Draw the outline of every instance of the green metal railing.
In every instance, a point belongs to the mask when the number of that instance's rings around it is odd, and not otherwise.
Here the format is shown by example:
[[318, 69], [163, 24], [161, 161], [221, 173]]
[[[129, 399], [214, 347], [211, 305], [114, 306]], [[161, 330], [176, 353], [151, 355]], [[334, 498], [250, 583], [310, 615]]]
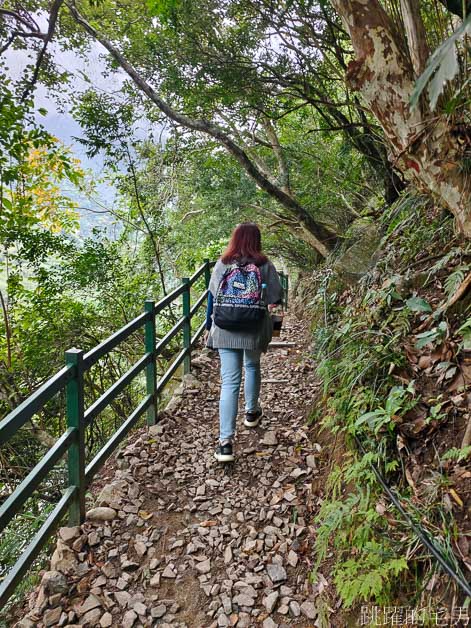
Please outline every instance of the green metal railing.
[[[158, 398], [181, 364], [185, 374], [191, 371], [191, 350], [206, 328], [204, 321], [192, 336], [191, 320], [206, 303], [212, 263], [207, 259], [191, 278], [184, 278], [179, 286], [157, 303], [151, 300], [145, 302], [144, 312], [118, 331], [88, 352], [73, 348], [65, 352], [65, 366], [0, 422], [0, 447], [4, 444], [51, 399], [61, 391], [65, 391], [67, 428], [54, 445], [30, 472], [16, 489], [0, 507], [0, 533], [12, 520], [42, 481], [62, 457], [67, 454], [68, 487], [37, 533], [0, 584], [0, 609], [4, 605], [47, 541], [68, 509], [69, 525], [79, 525], [85, 519], [85, 491], [96, 473], [143, 414], [147, 414], [147, 425], [156, 424]], [[88, 408], [84, 408], [84, 374], [101, 358], [105, 356], [140, 328], [144, 328], [144, 355]], [[144, 370], [146, 378], [146, 395], [89, 464], [85, 460], [85, 430], [100, 413]], [[182, 296], [182, 317], [160, 340], [156, 340], [156, 316]], [[181, 330], [183, 338], [183, 347], [164, 374], [157, 379], [156, 360], [163, 350]], [[192, 307], [190, 298], [192, 286], [204, 276], [205, 289]], [[282, 271], [279, 275], [284, 292], [284, 306], [287, 307], [288, 278]]]

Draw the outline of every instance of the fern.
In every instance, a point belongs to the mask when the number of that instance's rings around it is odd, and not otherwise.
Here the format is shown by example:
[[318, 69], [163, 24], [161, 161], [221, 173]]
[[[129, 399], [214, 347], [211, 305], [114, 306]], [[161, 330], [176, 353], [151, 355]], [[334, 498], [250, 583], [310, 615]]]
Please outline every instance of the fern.
[[408, 568], [406, 557], [395, 558], [387, 554], [383, 546], [375, 542], [370, 542], [365, 545], [361, 554], [357, 557], [346, 561], [336, 567], [334, 573], [334, 582], [344, 604], [348, 608], [357, 602], [374, 600], [380, 603], [387, 603], [389, 596], [399, 574]]
[[461, 448], [451, 448], [443, 455], [442, 460], [455, 460], [459, 462], [468, 458], [471, 454], [471, 445]]
[[455, 293], [459, 286], [463, 281], [465, 277], [465, 273], [469, 270], [469, 265], [460, 265], [452, 272], [446, 277], [444, 288], [448, 299]]

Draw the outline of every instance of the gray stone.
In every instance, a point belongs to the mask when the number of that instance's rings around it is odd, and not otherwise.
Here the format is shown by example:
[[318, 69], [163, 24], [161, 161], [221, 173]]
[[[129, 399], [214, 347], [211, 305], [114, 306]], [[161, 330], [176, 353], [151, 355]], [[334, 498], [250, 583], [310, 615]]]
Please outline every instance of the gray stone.
[[298, 562], [298, 556], [294, 551], [290, 550], [287, 557], [288, 562], [292, 567], [296, 567]]
[[160, 423], [156, 425], [149, 426], [148, 431], [150, 436], [153, 437], [159, 436], [163, 434], [164, 432], [164, 426]]
[[263, 604], [265, 607], [268, 613], [272, 613], [272, 612], [275, 607], [280, 595], [278, 591], [274, 591], [268, 595], [263, 599]]
[[338, 254], [333, 267], [335, 271], [348, 281], [356, 281], [373, 267], [378, 258], [379, 247], [381, 240], [381, 235], [377, 225], [371, 219], [362, 217], [352, 222], [344, 236], [343, 253]]
[[273, 583], [276, 584], [285, 580], [286, 580], [287, 576], [286, 571], [282, 565], [276, 563], [272, 563], [267, 565], [266, 569], [269, 576]]
[[137, 614], [141, 616], [145, 616], [147, 611], [146, 607], [143, 603], [138, 601], [133, 604], [133, 609]]
[[233, 602], [239, 605], [240, 606], [244, 606], [249, 607], [254, 605], [254, 599], [250, 596], [243, 593], [239, 594], [233, 598]]
[[110, 612], [105, 612], [101, 618], [100, 620], [100, 624], [101, 628], [109, 628], [112, 626], [113, 622], [113, 618]]
[[100, 600], [96, 595], [90, 594], [84, 601], [77, 610], [79, 615], [83, 615], [89, 611], [98, 607], [103, 606]]
[[102, 612], [98, 607], [89, 611], [81, 617], [80, 621], [80, 625], [86, 625], [95, 626], [99, 622]]
[[196, 570], [202, 574], [204, 574], [209, 573], [211, 569], [210, 560], [211, 559], [207, 559], [205, 560], [200, 562], [195, 565]]
[[301, 612], [300, 606], [299, 603], [294, 600], [291, 600], [289, 604], [289, 611], [291, 616], [295, 618], [300, 616]]
[[316, 459], [314, 455], [308, 455], [306, 458], [306, 463], [309, 468], [313, 469], [317, 468]]
[[262, 625], [263, 628], [277, 628], [278, 626], [278, 624], [274, 622], [272, 618], [270, 617], [269, 617], [265, 619]]
[[117, 591], [113, 594], [119, 605], [119, 606], [124, 607], [127, 605], [131, 597], [131, 595], [126, 591]]
[[19, 621], [16, 625], [16, 628], [36, 628], [37, 624], [31, 620], [27, 617], [25, 617]]
[[233, 558], [232, 550], [230, 546], [227, 546], [224, 552], [224, 563], [227, 565], [231, 563]]
[[55, 550], [51, 559], [51, 571], [58, 571], [66, 574], [75, 572], [78, 562], [75, 553], [66, 544], [59, 540]]
[[266, 432], [261, 442], [262, 444], [270, 446], [276, 446], [278, 443], [278, 439], [276, 433], [277, 432], [272, 431], [270, 432]]
[[317, 615], [317, 610], [313, 602], [305, 601], [300, 607], [301, 612], [309, 619], [315, 619]]
[[74, 526], [72, 527], [61, 527], [58, 532], [61, 539], [63, 542], [68, 543], [72, 541], [81, 535], [81, 530], [79, 526]]
[[131, 610], [130, 610], [125, 613], [125, 614], [122, 621], [122, 628], [132, 628], [137, 619], [137, 616], [135, 612]]
[[41, 585], [44, 589], [46, 593], [50, 595], [57, 594], [63, 594], [67, 592], [69, 588], [65, 576], [61, 573], [57, 571], [48, 571], [44, 573], [41, 581]]
[[167, 611], [166, 606], [162, 604], [159, 605], [151, 609], [151, 614], [152, 618], [157, 619], [163, 617]]
[[171, 579], [175, 579], [177, 575], [170, 565], [167, 565], [162, 574], [162, 577], [165, 578]]
[[99, 494], [96, 502], [99, 507], [104, 506], [117, 506], [121, 501], [124, 495], [128, 489], [128, 483], [124, 480], [115, 480], [110, 483], [105, 485]]
[[100, 522], [111, 521], [116, 518], [117, 514], [116, 510], [112, 508], [107, 507], [103, 506], [93, 508], [86, 513], [86, 518], [91, 521], [96, 521]]
[[57, 607], [53, 609], [49, 609], [44, 612], [43, 618], [43, 622], [46, 627], [53, 626], [58, 624], [62, 613], [62, 607]]

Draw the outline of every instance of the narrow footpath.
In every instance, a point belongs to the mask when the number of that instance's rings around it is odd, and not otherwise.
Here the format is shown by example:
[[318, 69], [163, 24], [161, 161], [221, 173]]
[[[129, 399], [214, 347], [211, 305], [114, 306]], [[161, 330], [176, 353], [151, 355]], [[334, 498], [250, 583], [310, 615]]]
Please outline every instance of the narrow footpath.
[[258, 429], [245, 429], [239, 416], [235, 463], [226, 466], [216, 462], [213, 455], [218, 433], [219, 361], [216, 353], [202, 351], [194, 358], [192, 375], [186, 377], [178, 395], [173, 397], [157, 426], [136, 431], [103, 470], [93, 488], [86, 523], [80, 528], [61, 528], [51, 566], [29, 602], [29, 615], [18, 626], [93, 626], [209, 628], [224, 626], [275, 628], [321, 626], [316, 607], [316, 598], [328, 584], [323, 576], [313, 585], [309, 577], [314, 558], [314, 517], [319, 507], [322, 491], [312, 490], [319, 481], [319, 461], [323, 455], [321, 446], [312, 441], [306, 421], [317, 389], [303, 325], [291, 317], [286, 323], [280, 341], [294, 344], [271, 349], [263, 358], [262, 404], [266, 415]]

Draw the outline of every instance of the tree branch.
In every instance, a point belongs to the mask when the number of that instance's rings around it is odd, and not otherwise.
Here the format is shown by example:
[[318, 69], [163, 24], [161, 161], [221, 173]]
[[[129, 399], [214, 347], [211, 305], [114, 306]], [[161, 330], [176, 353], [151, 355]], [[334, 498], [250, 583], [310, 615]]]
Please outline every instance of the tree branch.
[[330, 229], [314, 220], [307, 210], [293, 198], [274, 184], [262, 173], [248, 156], [246, 152], [231, 139], [220, 126], [205, 119], [194, 119], [172, 109], [168, 103], [164, 101], [109, 40], [97, 31], [78, 11], [73, 2], [68, 2], [67, 6], [77, 23], [81, 25], [87, 33], [103, 45], [117, 63], [130, 77], [141, 91], [169, 118], [178, 124], [194, 131], [200, 132], [212, 137], [225, 147], [228, 152], [234, 157], [258, 186], [297, 217], [304, 229], [311, 234], [312, 245], [325, 258], [338, 240], [338, 236]]
[[38, 55], [33, 75], [22, 95], [21, 102], [24, 102], [28, 97], [34, 88], [38, 78], [39, 74], [46, 52], [48, 46], [54, 34], [58, 16], [60, 8], [64, 1], [65, 0], [54, 0], [52, 4], [49, 19], [49, 24], [48, 31], [44, 39], [44, 43]]

